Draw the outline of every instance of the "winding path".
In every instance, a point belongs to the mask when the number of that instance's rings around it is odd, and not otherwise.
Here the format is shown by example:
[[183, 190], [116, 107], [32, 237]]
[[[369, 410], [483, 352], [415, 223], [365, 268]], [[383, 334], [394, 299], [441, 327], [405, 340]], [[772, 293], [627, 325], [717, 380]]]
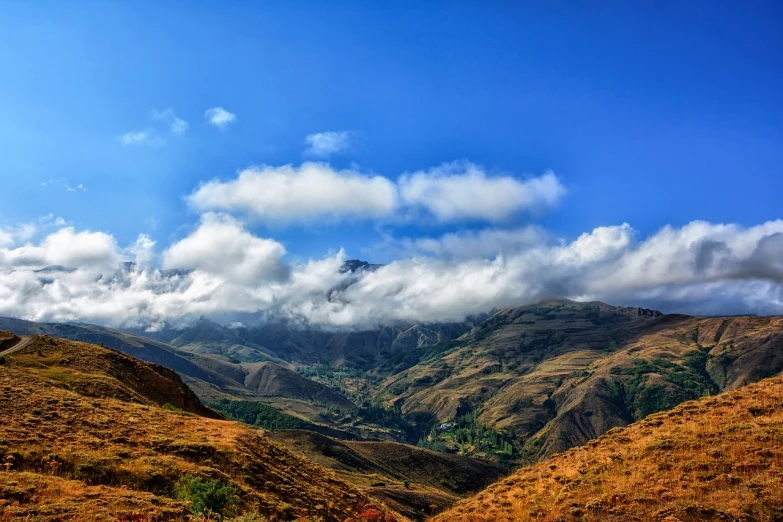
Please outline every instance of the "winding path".
[[4, 356], [9, 355], [18, 351], [25, 347], [32, 341], [33, 337], [31, 336], [19, 336], [20, 339], [18, 343], [4, 351], [0, 352], [0, 356]]

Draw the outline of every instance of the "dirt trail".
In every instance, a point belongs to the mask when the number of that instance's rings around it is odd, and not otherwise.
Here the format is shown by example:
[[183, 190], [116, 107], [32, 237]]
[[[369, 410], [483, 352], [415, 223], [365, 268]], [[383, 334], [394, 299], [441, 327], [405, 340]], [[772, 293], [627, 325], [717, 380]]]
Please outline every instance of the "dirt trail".
[[9, 355], [18, 351], [27, 346], [32, 340], [32, 336], [19, 336], [20, 338], [19, 342], [12, 347], [4, 351], [0, 352], [0, 356], [4, 356]]

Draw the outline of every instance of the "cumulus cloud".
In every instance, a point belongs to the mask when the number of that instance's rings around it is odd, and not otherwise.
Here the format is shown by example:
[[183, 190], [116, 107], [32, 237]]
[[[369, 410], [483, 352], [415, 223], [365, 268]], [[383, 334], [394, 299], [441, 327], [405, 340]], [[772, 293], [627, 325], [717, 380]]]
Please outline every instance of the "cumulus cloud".
[[425, 171], [421, 171], [401, 176], [399, 183], [402, 200], [410, 206], [421, 208], [431, 214], [439, 221], [446, 222], [465, 220], [477, 220], [495, 222], [507, 220], [524, 210], [533, 210], [553, 205], [559, 201], [565, 193], [565, 189], [555, 174], [550, 171], [539, 177], [522, 180], [509, 176], [489, 176], [482, 167], [469, 162], [453, 162]]
[[523, 210], [535, 210], [556, 204], [566, 191], [554, 173], [548, 172], [541, 176], [522, 180], [507, 176], [489, 176], [482, 167], [468, 162], [449, 163], [428, 171], [402, 175], [397, 183], [378, 175], [368, 175], [352, 170], [335, 170], [326, 163], [305, 162], [299, 167], [288, 165], [279, 167], [267, 166], [242, 170], [236, 179], [227, 181], [213, 180], [202, 185], [188, 197], [189, 205], [198, 210], [216, 210], [244, 213], [258, 218], [282, 222], [305, 222], [321, 218], [335, 220], [343, 217], [372, 219], [391, 218], [410, 221], [421, 218], [423, 214], [441, 222], [466, 221], [487, 221], [492, 222], [508, 220]]
[[274, 240], [258, 238], [249, 233], [239, 222], [230, 216], [208, 213], [203, 216], [198, 226], [190, 235], [174, 244], [163, 253], [163, 268], [174, 269], [179, 268], [203, 270], [208, 273], [224, 277], [228, 281], [240, 284], [255, 285], [261, 282], [284, 280], [288, 275], [288, 270], [282, 259], [285, 253], [284, 247]]
[[381, 176], [371, 176], [348, 170], [337, 171], [322, 163], [305, 163], [298, 168], [290, 165], [279, 167], [266, 166], [247, 169], [241, 172], [237, 179], [225, 182], [214, 180], [202, 185], [188, 197], [189, 204], [198, 211], [223, 210], [243, 213], [259, 219], [281, 222], [302, 222], [325, 218], [332, 219], [343, 217], [382, 217], [394, 212], [397, 202], [396, 190], [392, 182]]
[[[190, 234], [163, 250], [161, 268], [156, 267], [153, 240], [143, 235], [124, 249], [108, 234], [63, 227], [33, 244], [0, 247], [0, 314], [39, 320], [83, 320], [119, 326], [150, 326], [191, 321], [201, 316], [225, 317], [241, 313], [243, 323], [252, 315], [282, 317], [310, 325], [338, 328], [360, 328], [398, 321], [451, 321], [501, 306], [525, 304], [549, 297], [607, 301], [611, 303], [659, 307], [667, 311], [699, 313], [783, 313], [783, 219], [748, 228], [736, 225], [694, 222], [680, 228], [666, 227], [642, 240], [628, 224], [597, 228], [567, 242], [542, 231], [525, 230], [435, 238], [442, 246], [428, 245], [430, 255], [397, 260], [376, 270], [357, 273], [342, 273], [343, 253], [304, 263], [286, 263], [284, 246], [273, 240], [256, 236], [235, 219], [221, 214], [206, 214]], [[464, 245], [483, 245], [494, 241], [508, 252], [502, 255], [485, 255], [491, 248], [469, 254]]]
[[328, 131], [326, 132], [314, 133], [306, 136], [305, 143], [307, 146], [305, 153], [311, 155], [326, 158], [332, 155], [344, 152], [350, 149], [355, 133], [348, 131]]
[[176, 135], [182, 135], [188, 130], [189, 124], [181, 118], [177, 117], [172, 108], [169, 108], [163, 111], [153, 110], [152, 115], [153, 119], [161, 121], [168, 124], [170, 133]]
[[223, 130], [231, 123], [233, 123], [236, 119], [236, 115], [228, 111], [221, 107], [214, 107], [205, 111], [205, 118], [209, 124], [211, 124]]
[[32, 269], [41, 268], [53, 265], [90, 269], [112, 269], [118, 266], [122, 259], [114, 239], [111, 235], [101, 232], [82, 231], [77, 233], [73, 227], [64, 227], [47, 236], [37, 245], [28, 244], [12, 249], [0, 250], [0, 266], [4, 265], [12, 268], [27, 267]]

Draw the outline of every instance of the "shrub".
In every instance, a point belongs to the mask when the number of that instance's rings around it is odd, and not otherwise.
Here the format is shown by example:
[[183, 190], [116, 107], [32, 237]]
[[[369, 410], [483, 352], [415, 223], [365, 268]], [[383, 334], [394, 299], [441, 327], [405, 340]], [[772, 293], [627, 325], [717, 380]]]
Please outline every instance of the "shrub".
[[234, 487], [219, 480], [206, 480], [200, 477], [186, 475], [180, 479], [176, 489], [177, 498], [191, 502], [191, 512], [197, 516], [211, 512], [220, 515], [233, 515], [239, 503], [238, 490]]

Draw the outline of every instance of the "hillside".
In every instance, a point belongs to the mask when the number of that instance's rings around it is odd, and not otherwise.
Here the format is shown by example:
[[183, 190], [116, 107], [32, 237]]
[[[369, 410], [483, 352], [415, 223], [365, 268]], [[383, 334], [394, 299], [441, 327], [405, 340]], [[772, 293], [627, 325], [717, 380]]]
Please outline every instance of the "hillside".
[[415, 520], [422, 520], [433, 512], [433, 505], [439, 510], [449, 507], [465, 495], [476, 492], [507, 473], [506, 469], [491, 463], [469, 458], [435, 452], [408, 445], [390, 442], [360, 442], [339, 440], [308, 431], [296, 430], [282, 430], [267, 433], [270, 437], [323, 466], [335, 471], [340, 478], [352, 483], [370, 495], [381, 499], [399, 512]]
[[200, 404], [173, 372], [99, 346], [40, 336], [21, 350], [5, 358], [0, 373], [0, 453], [9, 470], [0, 474], [0, 517], [51, 521], [78, 518], [82, 520], [185, 520], [189, 506], [173, 494], [184, 477], [196, 476], [234, 486], [241, 511], [261, 513], [273, 520], [292, 520], [301, 516], [341, 522], [350, 517], [358, 517], [369, 503], [378, 503], [331, 472], [291, 452], [254, 429], [241, 424], [200, 415], [218, 416]]
[[27, 348], [8, 357], [3, 372], [23, 371], [32, 382], [39, 381], [71, 391], [85, 397], [110, 398], [151, 406], [168, 406], [209, 418], [222, 419], [220, 414], [204, 406], [190, 388], [186, 386], [175, 372], [165, 367], [136, 359], [114, 350], [94, 345], [70, 342], [46, 336], [37, 336]]
[[192, 355], [185, 352], [181, 352], [170, 346], [152, 339], [120, 330], [108, 328], [102, 326], [80, 323], [42, 323], [10, 318], [0, 317], [0, 329], [14, 332], [21, 335], [45, 335], [106, 346], [143, 360], [169, 368], [195, 383], [201, 383], [205, 386], [232, 391], [238, 388], [237, 384], [219, 374], [199, 365]]
[[[40, 334], [103, 345], [120, 351], [136, 358], [162, 365], [179, 373], [187, 385], [194, 390], [202, 400], [211, 401], [227, 397], [266, 401], [299, 417], [320, 424], [325, 422], [322, 415], [328, 405], [348, 409], [355, 407], [348, 400], [323, 385], [306, 379], [293, 372], [271, 363], [235, 363], [217, 357], [203, 356], [180, 350], [165, 343], [132, 333], [91, 324], [53, 323], [40, 323], [8, 318], [0, 318], [0, 328], [26, 335]], [[195, 330], [213, 330], [208, 321], [202, 321], [194, 326]]]
[[572, 449], [519, 471], [435, 518], [432, 522], [447, 521], [493, 522], [536, 520], [597, 520], [638, 521], [659, 520], [669, 522], [685, 520], [783, 520], [783, 377], [776, 377], [717, 396], [684, 403], [671, 411], [652, 415], [624, 429], [615, 429], [582, 447]]
[[324, 385], [305, 378], [294, 372], [270, 362], [247, 364], [247, 374], [244, 380], [245, 387], [254, 392], [264, 396], [285, 397], [321, 403], [331, 406], [348, 409], [356, 407], [349, 400]]
[[[764, 378], [783, 369], [783, 318], [742, 317], [708, 318], [661, 314], [650, 310], [613, 307], [605, 304], [555, 301], [532, 306], [500, 310], [460, 339], [431, 348], [417, 363], [385, 380], [381, 397], [407, 414], [426, 414], [438, 422], [459, 421], [459, 430], [430, 433], [431, 444], [466, 453], [511, 458], [505, 445], [513, 444], [515, 458], [535, 460], [583, 443], [618, 426], [623, 426], [654, 412], [669, 409], [686, 400], [731, 389]], [[484, 446], [465, 442], [476, 435], [478, 430], [496, 444]]]

